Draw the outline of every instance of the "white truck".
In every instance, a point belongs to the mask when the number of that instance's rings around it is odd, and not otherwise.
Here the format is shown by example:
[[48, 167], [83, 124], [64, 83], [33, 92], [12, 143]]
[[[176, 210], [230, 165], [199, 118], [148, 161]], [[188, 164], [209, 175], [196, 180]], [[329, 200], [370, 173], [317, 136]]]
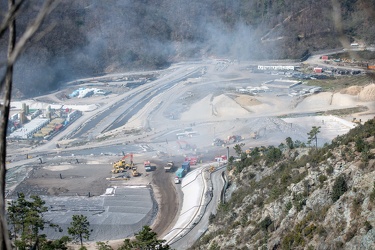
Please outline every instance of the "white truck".
[[169, 172], [172, 171], [172, 170], [174, 166], [174, 162], [170, 161], [164, 166], [165, 172]]

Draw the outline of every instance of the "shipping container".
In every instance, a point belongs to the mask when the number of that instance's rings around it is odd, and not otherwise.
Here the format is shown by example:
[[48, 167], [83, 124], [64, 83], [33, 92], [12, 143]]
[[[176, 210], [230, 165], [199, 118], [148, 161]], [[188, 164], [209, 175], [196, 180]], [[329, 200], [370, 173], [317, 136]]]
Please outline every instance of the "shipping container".
[[322, 68], [314, 68], [314, 72], [317, 73], [322, 73], [323, 69], [322, 71]]

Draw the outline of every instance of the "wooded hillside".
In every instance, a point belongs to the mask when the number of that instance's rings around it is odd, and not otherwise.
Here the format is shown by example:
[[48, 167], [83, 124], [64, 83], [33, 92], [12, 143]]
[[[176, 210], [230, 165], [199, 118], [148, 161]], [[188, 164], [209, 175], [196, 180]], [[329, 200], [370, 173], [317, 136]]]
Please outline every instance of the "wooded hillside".
[[[197, 59], [210, 56], [225, 57], [241, 60], [271, 58], [298, 58], [307, 50], [311, 51], [342, 46], [341, 40], [354, 41], [362, 41], [368, 44], [374, 41], [375, 35], [374, 21], [375, 17], [375, 5], [374, 1], [358, 0], [331, 1], [317, 0], [278, 0], [222, 1], [212, 0], [200, 1], [196, 0], [186, 1], [181, 0], [171, 1], [164, 0], [156, 1], [147, 0], [129, 1], [99, 1], [78, 0], [74, 1], [62, 1], [58, 8], [51, 14], [45, 23], [44, 30], [48, 31], [45, 35], [34, 40], [18, 64], [15, 82], [15, 86], [30, 86], [27, 95], [34, 95], [58, 87], [61, 82], [78, 77], [138, 69], [148, 69], [165, 67], [173, 62], [190, 58]], [[41, 0], [33, 0], [28, 2], [18, 20], [18, 31], [23, 30], [37, 10]], [[6, 41], [1, 41], [1, 50], [5, 50]], [[6, 3], [1, 3], [1, 8], [5, 9]]]

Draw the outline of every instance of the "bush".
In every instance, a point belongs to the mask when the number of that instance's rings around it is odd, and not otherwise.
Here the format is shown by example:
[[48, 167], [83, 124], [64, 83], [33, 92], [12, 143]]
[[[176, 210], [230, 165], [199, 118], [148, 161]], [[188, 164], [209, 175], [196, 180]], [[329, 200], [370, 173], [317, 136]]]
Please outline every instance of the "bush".
[[364, 225], [367, 233], [369, 231], [373, 228], [372, 225], [369, 223], [371, 222], [365, 221]]
[[322, 175], [319, 176], [319, 181], [320, 183], [324, 183], [327, 179], [327, 176], [326, 176], [322, 174]]
[[334, 172], [334, 168], [332, 166], [328, 166], [330, 167], [327, 167], [326, 172], [329, 176], [330, 175]]
[[346, 181], [344, 175], [341, 175], [337, 177], [333, 186], [333, 188], [332, 192], [331, 197], [334, 203], [335, 202], [342, 196], [340, 195], [342, 195], [348, 190]]
[[375, 183], [374, 181], [374, 186], [372, 191], [370, 195], [370, 200], [371, 202], [375, 201]]
[[212, 224], [216, 216], [214, 215], [216, 214], [211, 213], [209, 216], [209, 223]]
[[292, 202], [290, 201], [286, 204], [285, 208], [285, 212], [289, 212], [289, 211], [293, 206]]
[[272, 146], [270, 146], [266, 154], [266, 164], [273, 164], [281, 160], [282, 156], [282, 151], [278, 148], [276, 148]]
[[259, 225], [262, 230], [267, 231], [269, 227], [272, 223], [272, 221], [270, 217], [268, 216], [263, 220], [261, 221]]

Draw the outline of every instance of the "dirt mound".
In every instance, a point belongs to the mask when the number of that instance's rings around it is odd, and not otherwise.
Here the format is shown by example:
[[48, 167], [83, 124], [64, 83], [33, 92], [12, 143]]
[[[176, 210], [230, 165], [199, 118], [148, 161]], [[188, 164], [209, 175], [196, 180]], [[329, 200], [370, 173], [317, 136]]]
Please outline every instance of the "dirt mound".
[[364, 88], [360, 86], [350, 86], [350, 87], [343, 89], [339, 92], [342, 94], [357, 95], [361, 92], [361, 90]]
[[255, 98], [252, 97], [248, 95], [239, 95], [234, 98], [235, 101], [242, 106], [251, 106], [261, 104], [261, 102]]
[[375, 101], [375, 84], [372, 84], [365, 86], [361, 92], [359, 94], [359, 100], [362, 101]]
[[248, 111], [246, 110], [242, 107], [235, 101], [226, 95], [222, 94], [214, 98], [212, 102], [215, 116], [228, 117], [239, 116], [248, 114]]

